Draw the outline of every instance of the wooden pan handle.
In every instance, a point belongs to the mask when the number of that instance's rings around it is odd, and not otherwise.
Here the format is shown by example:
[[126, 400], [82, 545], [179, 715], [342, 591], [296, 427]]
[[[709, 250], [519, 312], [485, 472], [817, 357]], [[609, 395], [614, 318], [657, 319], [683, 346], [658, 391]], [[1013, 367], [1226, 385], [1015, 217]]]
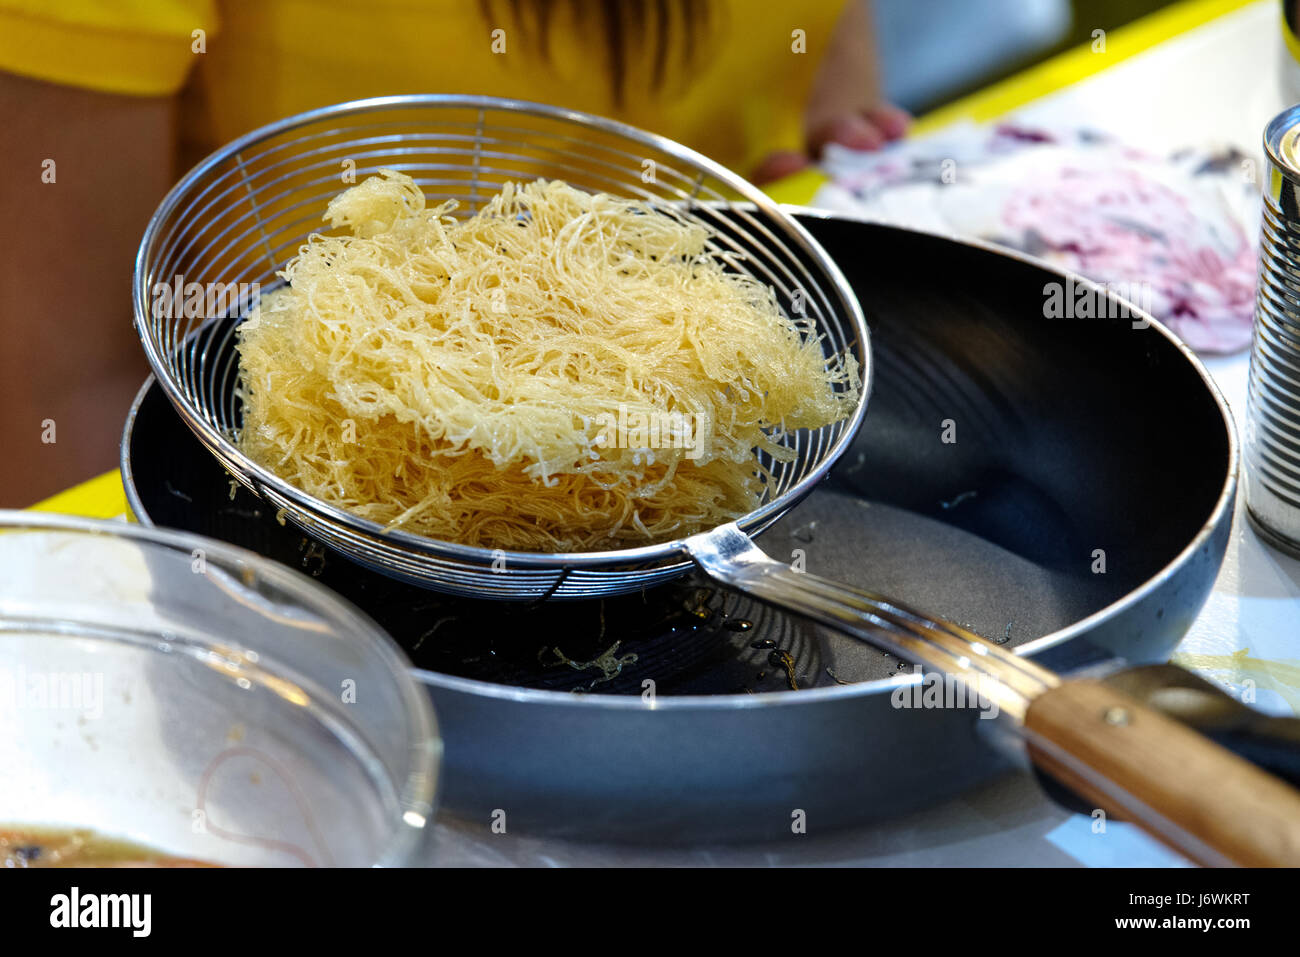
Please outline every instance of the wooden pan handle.
[[1129, 820], [1196, 862], [1208, 866], [1300, 866], [1300, 793], [1183, 725], [1094, 680], [1069, 681], [1034, 698], [1023, 723], [1031, 757], [1039, 767], [1110, 814]]

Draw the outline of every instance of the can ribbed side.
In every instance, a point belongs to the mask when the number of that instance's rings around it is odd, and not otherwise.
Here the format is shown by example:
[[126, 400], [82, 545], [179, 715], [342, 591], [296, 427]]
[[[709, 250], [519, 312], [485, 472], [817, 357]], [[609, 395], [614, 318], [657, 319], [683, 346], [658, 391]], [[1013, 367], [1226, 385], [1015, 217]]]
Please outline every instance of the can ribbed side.
[[1247, 507], [1254, 522], [1270, 543], [1300, 557], [1300, 225], [1296, 218], [1294, 187], [1284, 186], [1281, 207], [1271, 196], [1265, 200], [1261, 234], [1261, 261], [1248, 388], [1248, 416], [1245, 445]]

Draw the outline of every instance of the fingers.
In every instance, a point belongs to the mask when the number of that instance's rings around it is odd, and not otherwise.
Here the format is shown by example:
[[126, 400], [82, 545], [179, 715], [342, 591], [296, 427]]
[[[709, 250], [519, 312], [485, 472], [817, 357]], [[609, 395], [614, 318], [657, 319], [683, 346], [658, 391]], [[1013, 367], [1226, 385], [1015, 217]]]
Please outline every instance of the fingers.
[[855, 114], [844, 114], [829, 121], [813, 133], [810, 145], [814, 154], [819, 156], [827, 144], [835, 143], [851, 149], [867, 151], [879, 149], [886, 142], [883, 134], [866, 116]]
[[884, 136], [887, 141], [895, 140], [904, 136], [910, 126], [912, 118], [908, 112], [890, 104], [882, 104], [866, 112], [866, 116]]
[[793, 151], [779, 151], [768, 155], [759, 165], [750, 176], [750, 180], [757, 185], [762, 185], [777, 180], [806, 168], [812, 164], [810, 158], [804, 154]]
[[905, 111], [888, 103], [857, 113], [845, 113], [828, 120], [815, 129], [809, 137], [809, 149], [807, 154], [790, 151], [779, 151], [768, 155], [751, 174], [750, 179], [756, 184], [761, 185], [783, 178], [808, 167], [814, 158], [819, 157], [827, 144], [835, 143], [854, 150], [869, 151], [879, 149], [889, 142], [903, 137], [911, 124], [911, 116]]
[[809, 148], [811, 155], [819, 157], [827, 144], [835, 143], [851, 149], [866, 151], [879, 149], [888, 142], [902, 137], [907, 131], [912, 117], [904, 111], [887, 103], [859, 113], [848, 113], [835, 117], [813, 130], [809, 138]]

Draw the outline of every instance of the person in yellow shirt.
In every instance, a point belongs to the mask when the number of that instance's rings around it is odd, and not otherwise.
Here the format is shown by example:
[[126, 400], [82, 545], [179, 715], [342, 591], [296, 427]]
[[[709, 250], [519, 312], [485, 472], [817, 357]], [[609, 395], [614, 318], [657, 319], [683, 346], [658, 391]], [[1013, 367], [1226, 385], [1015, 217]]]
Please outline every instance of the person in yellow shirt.
[[62, 0], [0, 0], [0, 111], [4, 140], [0, 201], [7, 227], [0, 267], [0, 380], [5, 391], [0, 410], [0, 506], [20, 506], [113, 466], [126, 407], [147, 371], [129, 321], [131, 259], [148, 216], [180, 171], [239, 134], [303, 110], [362, 97], [418, 92], [475, 93], [541, 101], [616, 118], [682, 142], [762, 183], [806, 167], [829, 141], [870, 149], [903, 134], [908, 117], [881, 100], [867, 0], [480, 0]]

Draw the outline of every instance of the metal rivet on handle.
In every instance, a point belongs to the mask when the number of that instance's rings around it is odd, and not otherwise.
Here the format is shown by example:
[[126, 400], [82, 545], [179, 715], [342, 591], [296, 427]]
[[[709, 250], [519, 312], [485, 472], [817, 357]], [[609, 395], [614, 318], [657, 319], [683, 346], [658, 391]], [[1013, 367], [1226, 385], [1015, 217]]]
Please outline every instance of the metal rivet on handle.
[[1131, 716], [1128, 710], [1122, 707], [1111, 707], [1104, 712], [1103, 719], [1108, 725], [1117, 726], [1127, 726], [1130, 722]]

